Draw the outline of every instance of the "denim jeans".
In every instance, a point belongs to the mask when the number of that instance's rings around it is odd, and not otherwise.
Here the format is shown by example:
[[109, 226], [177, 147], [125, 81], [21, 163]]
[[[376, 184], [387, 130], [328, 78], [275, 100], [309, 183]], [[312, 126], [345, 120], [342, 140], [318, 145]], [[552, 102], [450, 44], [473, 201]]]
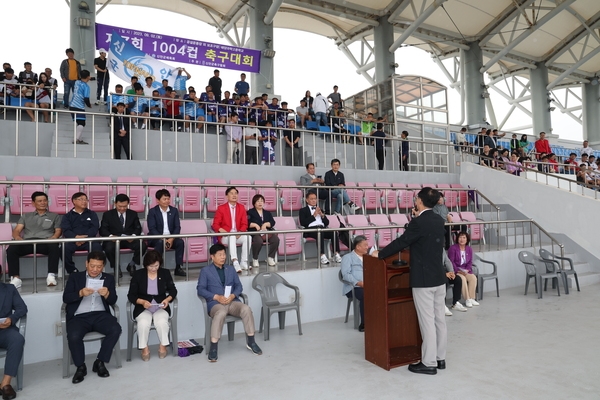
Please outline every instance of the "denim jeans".
[[73, 91], [76, 80], [66, 80], [64, 83], [64, 90], [63, 103], [66, 109], [67, 108], [69, 107], [69, 102], [70, 92], [72, 92]]
[[318, 127], [321, 126], [321, 120], [323, 124], [325, 126], [327, 126], [327, 124], [326, 113], [322, 112], [317, 112], [315, 115], [315, 121], [317, 124], [317, 130], [319, 129]]
[[335, 211], [339, 213], [341, 212], [343, 204], [347, 204], [350, 200], [349, 196], [345, 190], [343, 189], [336, 189], [331, 191], [331, 197], [333, 201], [333, 198], [337, 197], [336, 207]]

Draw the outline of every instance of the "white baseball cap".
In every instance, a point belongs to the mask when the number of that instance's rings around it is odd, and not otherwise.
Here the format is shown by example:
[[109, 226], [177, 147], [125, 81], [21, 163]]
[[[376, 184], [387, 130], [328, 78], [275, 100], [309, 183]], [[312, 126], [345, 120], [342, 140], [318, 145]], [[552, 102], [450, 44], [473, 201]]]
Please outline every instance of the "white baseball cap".
[[106, 55], [107, 51], [103, 48], [100, 48], [99, 51], [99, 53], [105, 53]]

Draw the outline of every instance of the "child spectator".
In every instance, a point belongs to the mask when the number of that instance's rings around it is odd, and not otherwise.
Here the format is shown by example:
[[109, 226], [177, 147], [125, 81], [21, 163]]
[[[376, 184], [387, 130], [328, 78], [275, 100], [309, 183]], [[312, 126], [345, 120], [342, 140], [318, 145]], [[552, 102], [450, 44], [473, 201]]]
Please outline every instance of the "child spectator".
[[[81, 79], [76, 81], [73, 90], [73, 97], [71, 101], [69, 109], [73, 111], [85, 111], [85, 106], [92, 108], [89, 97], [90, 95], [90, 88], [87, 82], [91, 79], [89, 70], [81, 70]], [[73, 144], [89, 144], [82, 140], [82, 136], [83, 130], [86, 124], [86, 114], [80, 113], [72, 113], [72, 118], [77, 123], [76, 132], [76, 140]]]

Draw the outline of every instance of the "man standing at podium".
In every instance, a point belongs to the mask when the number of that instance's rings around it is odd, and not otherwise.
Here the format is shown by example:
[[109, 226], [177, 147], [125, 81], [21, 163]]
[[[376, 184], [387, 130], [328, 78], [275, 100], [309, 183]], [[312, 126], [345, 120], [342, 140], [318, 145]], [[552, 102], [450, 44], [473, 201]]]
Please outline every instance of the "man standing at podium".
[[442, 259], [445, 231], [444, 227], [445, 221], [430, 210], [439, 202], [440, 194], [437, 190], [425, 186], [419, 193], [415, 201], [414, 217], [408, 225], [403, 235], [396, 239], [379, 252], [373, 252], [373, 256], [383, 259], [391, 256], [410, 246], [410, 283], [422, 338], [421, 361], [415, 364], [411, 364], [408, 369], [412, 372], [432, 375], [437, 373], [437, 369], [445, 369], [445, 362], [447, 339], [447, 333], [445, 319], [445, 311], [446, 277]]

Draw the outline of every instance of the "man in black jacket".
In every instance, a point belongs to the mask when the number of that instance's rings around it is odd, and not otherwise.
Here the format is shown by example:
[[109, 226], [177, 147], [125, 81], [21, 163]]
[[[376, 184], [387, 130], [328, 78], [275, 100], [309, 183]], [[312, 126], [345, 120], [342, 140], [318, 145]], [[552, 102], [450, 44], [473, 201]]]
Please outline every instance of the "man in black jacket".
[[[329, 220], [317, 204], [317, 197], [316, 192], [311, 190], [307, 194], [305, 199], [307, 206], [299, 210], [299, 220], [300, 224], [304, 229], [327, 228], [329, 224]], [[337, 263], [341, 263], [342, 259], [339, 253], [339, 247], [338, 236], [336, 232], [323, 232], [320, 236], [320, 256], [321, 264], [329, 264], [329, 260], [325, 254], [325, 239], [329, 239], [333, 248], [335, 255], [333, 260]], [[316, 241], [318, 237], [317, 232], [305, 232], [302, 237], [315, 239]]]
[[126, 159], [131, 159], [130, 144], [130, 120], [125, 114], [125, 103], [119, 102], [116, 107], [117, 109], [117, 113], [114, 117], [113, 131], [114, 131], [113, 139], [114, 159], [121, 159], [121, 147], [124, 150]]
[[436, 190], [426, 186], [419, 192], [415, 202], [415, 216], [408, 225], [403, 235], [392, 242], [385, 248], [378, 252], [374, 252], [373, 256], [383, 259], [391, 256], [410, 246], [410, 282], [422, 337], [421, 362], [409, 365], [409, 371], [417, 373], [436, 375], [438, 369], [445, 369], [445, 362], [447, 338], [445, 315], [446, 276], [442, 258], [445, 231], [444, 227], [445, 221], [431, 210], [439, 201], [440, 193]]
[[[136, 211], [128, 209], [130, 198], [125, 194], [118, 194], [115, 199], [115, 208], [103, 214], [100, 230], [100, 236], [106, 237], [119, 236], [139, 236], [143, 231]], [[120, 249], [130, 249], [134, 251], [133, 258], [127, 266], [127, 270], [132, 277], [137, 265], [141, 263], [141, 254], [146, 253], [146, 246], [143, 242], [140, 247], [140, 240], [124, 240], [120, 242]], [[116, 241], [104, 241], [103, 248], [112, 268], [122, 277], [121, 266], [115, 263]]]
[[337, 199], [335, 210], [336, 215], [340, 213], [343, 205], [349, 205], [353, 213], [360, 208], [350, 200], [350, 198], [344, 188], [346, 186], [344, 174], [339, 171], [340, 165], [340, 159], [333, 159], [331, 163], [332, 170], [326, 172], [324, 178], [325, 186], [339, 186], [339, 189], [330, 190], [330, 201]]

